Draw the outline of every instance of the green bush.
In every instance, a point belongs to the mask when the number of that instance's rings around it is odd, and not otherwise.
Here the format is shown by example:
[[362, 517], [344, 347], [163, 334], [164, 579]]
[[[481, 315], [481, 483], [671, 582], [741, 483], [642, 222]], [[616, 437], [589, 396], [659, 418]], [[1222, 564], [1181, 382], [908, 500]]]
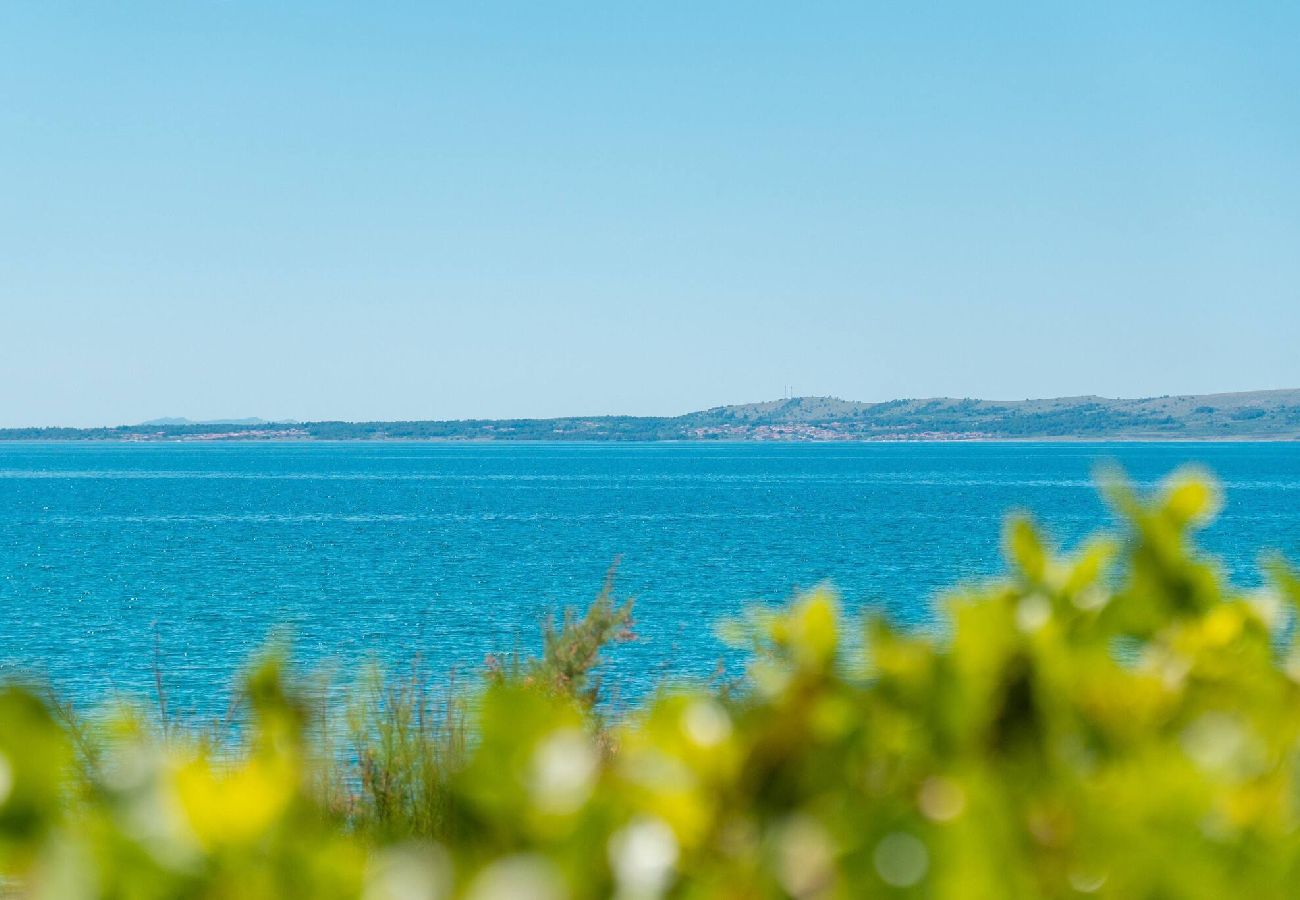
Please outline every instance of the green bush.
[[314, 681], [287, 676], [282, 654], [268, 652], [243, 680], [244, 721], [235, 734], [166, 727], [133, 710], [80, 719], [35, 691], [11, 685], [0, 694], [0, 873], [0, 890], [38, 897], [160, 897], [570, 898], [903, 896], [945, 898], [1072, 897], [1163, 898], [1286, 897], [1300, 893], [1300, 656], [1293, 627], [1300, 583], [1280, 562], [1268, 562], [1270, 588], [1246, 591], [1231, 586], [1190, 540], [1218, 503], [1209, 480], [1182, 472], [1145, 500], [1116, 479], [1106, 488], [1125, 530], [1058, 556], [1026, 519], [1012, 519], [1006, 533], [1008, 577], [949, 596], [946, 625], [932, 633], [909, 633], [872, 617], [858, 639], [824, 589], [724, 626], [723, 636], [752, 650], [747, 678], [724, 688], [667, 685], [643, 707], [613, 720], [601, 713], [595, 675], [604, 643], [626, 636], [632, 611], [605, 592], [587, 614], [547, 628], [542, 656], [498, 661], [473, 684], [432, 689], [422, 676], [363, 675], [338, 716]]

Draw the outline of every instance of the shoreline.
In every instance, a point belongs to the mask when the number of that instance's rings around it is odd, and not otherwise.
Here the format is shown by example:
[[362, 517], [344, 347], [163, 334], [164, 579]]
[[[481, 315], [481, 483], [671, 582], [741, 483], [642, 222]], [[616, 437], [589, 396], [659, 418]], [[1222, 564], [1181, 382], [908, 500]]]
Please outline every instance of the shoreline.
[[0, 438], [0, 446], [44, 444], [77, 445], [262, 445], [355, 444], [562, 445], [741, 445], [822, 446], [882, 444], [1030, 444], [1034, 443], [1053, 444], [1125, 443], [1140, 444], [1181, 444], [1300, 443], [1300, 435], [1190, 436], [1155, 436], [1109, 435], [1105, 436], [1053, 435], [1018, 437], [954, 437], [806, 439], [734, 438], [716, 440], [683, 438], [647, 439], [583, 439], [543, 438], [531, 439], [408, 437], [351, 438], [168, 438], [150, 439], [128, 438]]

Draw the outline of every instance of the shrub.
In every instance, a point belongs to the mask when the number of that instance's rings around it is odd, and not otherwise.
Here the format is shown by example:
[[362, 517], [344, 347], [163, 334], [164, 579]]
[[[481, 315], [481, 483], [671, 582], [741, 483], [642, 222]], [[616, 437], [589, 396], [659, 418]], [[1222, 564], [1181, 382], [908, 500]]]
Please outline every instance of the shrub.
[[336, 727], [309, 683], [287, 676], [282, 655], [268, 652], [243, 682], [246, 720], [234, 739], [159, 729], [129, 710], [92, 721], [72, 720], [39, 693], [13, 685], [0, 694], [0, 867], [15, 892], [48, 897], [380, 897], [562, 898], [914, 896], [939, 898], [1292, 896], [1300, 871], [1300, 651], [1293, 626], [1300, 581], [1279, 562], [1269, 562], [1269, 589], [1234, 588], [1193, 546], [1191, 535], [1213, 515], [1218, 495], [1207, 479], [1182, 472], [1146, 500], [1117, 480], [1106, 490], [1126, 529], [1060, 556], [1023, 517], [1006, 527], [1007, 577], [952, 593], [946, 628], [910, 634], [872, 616], [857, 641], [827, 589], [799, 597], [782, 611], [757, 610], [724, 629], [753, 652], [747, 678], [726, 690], [667, 685], [646, 705], [612, 722], [601, 716], [592, 675], [603, 643], [626, 633], [631, 613], [605, 593], [588, 614], [547, 630], [542, 658], [499, 665], [473, 685], [431, 693], [420, 676], [386, 680], [372, 673], [352, 692], [346, 728]]

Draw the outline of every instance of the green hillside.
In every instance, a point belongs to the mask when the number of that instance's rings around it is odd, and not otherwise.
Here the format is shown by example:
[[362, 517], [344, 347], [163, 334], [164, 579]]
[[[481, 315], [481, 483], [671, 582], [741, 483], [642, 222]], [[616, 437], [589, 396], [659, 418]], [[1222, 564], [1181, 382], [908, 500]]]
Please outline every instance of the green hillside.
[[1300, 389], [1207, 395], [1185, 395], [1135, 399], [1114, 399], [1092, 396], [1015, 401], [996, 401], [948, 398], [906, 399], [874, 404], [815, 397], [724, 407], [689, 416], [705, 431], [731, 425], [753, 430], [801, 425], [820, 428], [854, 437], [916, 437], [921, 435], [980, 438], [1294, 438], [1300, 435]]
[[1196, 439], [1300, 439], [1300, 389], [1202, 395], [1183, 395], [1136, 399], [1115, 399], [1091, 396], [1015, 401], [936, 398], [867, 403], [828, 397], [806, 397], [721, 407], [674, 417], [597, 416], [547, 419], [278, 423], [249, 420], [225, 424], [170, 421], [106, 428], [13, 428], [0, 430], [0, 440], [369, 440], [392, 439], [460, 440], [769, 440], [802, 441], [855, 440], [1106, 439], [1147, 440]]

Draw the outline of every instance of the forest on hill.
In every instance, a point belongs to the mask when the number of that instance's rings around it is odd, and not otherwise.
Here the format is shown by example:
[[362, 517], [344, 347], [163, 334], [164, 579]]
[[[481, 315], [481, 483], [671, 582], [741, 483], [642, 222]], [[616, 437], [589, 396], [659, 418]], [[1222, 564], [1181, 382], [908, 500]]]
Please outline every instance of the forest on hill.
[[247, 420], [211, 424], [165, 419], [143, 424], [96, 428], [45, 427], [0, 429], [0, 440], [573, 440], [604, 441], [727, 440], [828, 441], [839, 440], [994, 440], [1023, 439], [1131, 440], [1300, 439], [1300, 389], [1200, 395], [1182, 395], [1135, 399], [1115, 399], [1092, 396], [1015, 401], [939, 398], [868, 403], [828, 397], [806, 397], [714, 408], [673, 417], [601, 416], [536, 419], [477, 419], [461, 420], [268, 422]]

